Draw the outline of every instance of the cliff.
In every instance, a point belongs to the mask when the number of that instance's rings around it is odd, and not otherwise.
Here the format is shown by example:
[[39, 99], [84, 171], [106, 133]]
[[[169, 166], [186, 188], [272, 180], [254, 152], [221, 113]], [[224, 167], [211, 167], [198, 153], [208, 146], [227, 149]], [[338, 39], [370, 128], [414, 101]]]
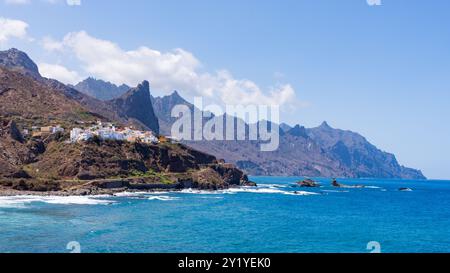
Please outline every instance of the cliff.
[[148, 81], [144, 81], [135, 88], [131, 89], [120, 97], [111, 101], [111, 103], [115, 108], [118, 111], [119, 115], [138, 120], [155, 133], [159, 134], [159, 125], [158, 120], [154, 112], [151, 100], [149, 83]]
[[215, 157], [195, 150], [180, 144], [172, 144], [168, 143], [156, 145], [115, 141], [102, 141], [96, 140], [75, 144], [67, 142], [67, 135], [59, 133], [43, 138], [24, 138], [13, 121], [2, 120], [0, 131], [0, 147], [2, 151], [0, 155], [0, 190], [10, 189], [24, 191], [52, 191], [65, 192], [69, 194], [92, 194], [105, 193], [105, 190], [146, 189], [179, 189], [187, 187], [215, 190], [241, 185], [251, 185], [246, 175], [232, 165], [219, 163]]

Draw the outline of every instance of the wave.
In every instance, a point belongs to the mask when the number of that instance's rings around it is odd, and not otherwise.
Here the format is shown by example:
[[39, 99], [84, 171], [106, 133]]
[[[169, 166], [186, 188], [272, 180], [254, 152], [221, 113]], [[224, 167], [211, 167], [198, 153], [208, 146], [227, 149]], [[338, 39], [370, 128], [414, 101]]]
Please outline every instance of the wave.
[[295, 192], [291, 191], [286, 191], [274, 188], [268, 187], [261, 187], [243, 187], [231, 188], [223, 190], [211, 191], [203, 190], [189, 189], [185, 189], [180, 192], [182, 193], [197, 194], [218, 195], [227, 194], [248, 193], [269, 194], [273, 194], [296, 195], [317, 195], [319, 194], [314, 192], [300, 191]]
[[141, 196], [147, 193], [145, 192], [118, 192], [120, 193], [115, 193], [114, 196], [117, 197], [136, 197]]
[[152, 200], [167, 201], [171, 201], [181, 199], [178, 197], [162, 196], [151, 196], [147, 198], [149, 199], [147, 200]]
[[214, 195], [218, 195], [226, 193], [224, 191], [224, 190], [211, 191], [207, 190], [201, 190], [189, 188], [190, 189], [184, 189], [176, 193], [193, 194], [197, 194]]
[[317, 195], [319, 194], [314, 192], [300, 191], [293, 192], [291, 191], [286, 191], [277, 189], [269, 188], [249, 187], [242, 187], [238, 188], [231, 188], [227, 190], [224, 190], [233, 193], [249, 193], [270, 194], [275, 194], [294, 195]]
[[42, 203], [54, 204], [71, 205], [108, 205], [116, 202], [103, 199], [98, 199], [106, 196], [6, 196], [4, 197], [0, 197], [0, 207], [6, 208], [13, 207], [25, 207], [27, 204], [39, 202]]

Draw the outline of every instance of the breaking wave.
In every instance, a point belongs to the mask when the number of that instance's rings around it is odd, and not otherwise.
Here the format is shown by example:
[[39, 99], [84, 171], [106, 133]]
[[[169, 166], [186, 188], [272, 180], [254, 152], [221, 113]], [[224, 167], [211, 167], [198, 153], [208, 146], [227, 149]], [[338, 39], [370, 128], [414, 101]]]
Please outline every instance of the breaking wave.
[[152, 196], [148, 197], [148, 200], [152, 200], [167, 201], [171, 201], [181, 199], [177, 197], [164, 196], [160, 195], [162, 196]]
[[0, 198], [0, 207], [6, 208], [13, 207], [25, 207], [27, 204], [40, 202], [41, 203], [55, 204], [70, 205], [106, 205], [111, 204], [116, 202], [110, 200], [98, 199], [106, 196], [5, 196]]
[[319, 194], [314, 192], [300, 191], [295, 191], [297, 192], [281, 190], [276, 187], [272, 185], [262, 185], [257, 187], [241, 187], [231, 188], [223, 190], [211, 191], [206, 190], [186, 189], [182, 190], [181, 193], [196, 194], [218, 195], [225, 194], [250, 193], [267, 194], [273, 194], [296, 195], [315, 195]]

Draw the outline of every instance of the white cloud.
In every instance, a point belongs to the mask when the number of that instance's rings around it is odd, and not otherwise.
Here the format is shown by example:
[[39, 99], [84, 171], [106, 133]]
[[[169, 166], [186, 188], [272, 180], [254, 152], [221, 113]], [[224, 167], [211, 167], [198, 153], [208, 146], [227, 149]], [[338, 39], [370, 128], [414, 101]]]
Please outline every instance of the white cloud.
[[[51, 4], [56, 4], [64, 2], [68, 5], [71, 6], [79, 6], [82, 4], [81, 0], [41, 0], [39, 1]], [[33, 1], [31, 0], [5, 0], [3, 1], [7, 4], [14, 5], [22, 5], [29, 4]]]
[[38, 63], [39, 70], [41, 75], [45, 77], [55, 79], [67, 84], [75, 84], [79, 82], [83, 79], [76, 71], [72, 71], [63, 66], [56, 64], [40, 63], [39, 65]]
[[41, 44], [45, 50], [50, 51], [62, 51], [63, 49], [63, 44], [60, 42], [59, 42], [48, 36], [42, 39]]
[[68, 5], [73, 6], [80, 6], [81, 4], [81, 0], [68, 0], [66, 1]]
[[134, 50], [126, 51], [113, 42], [92, 37], [84, 31], [68, 33], [61, 42], [47, 40], [44, 46], [50, 50], [63, 50], [67, 53], [75, 55], [83, 68], [83, 73], [118, 84], [125, 83], [129, 85], [135, 85], [145, 79], [150, 81], [153, 89], [168, 92], [179, 90], [186, 94], [194, 96], [202, 96], [213, 101], [230, 104], [276, 104], [281, 105], [291, 102], [295, 99], [295, 91], [290, 84], [278, 85], [264, 92], [255, 82], [245, 79], [236, 79], [229, 71], [225, 70], [211, 73], [207, 72], [201, 72], [201, 62], [191, 53], [182, 49], [177, 49], [167, 52], [162, 52], [146, 47], [140, 47]]
[[5, 0], [5, 3], [8, 4], [17, 5], [21, 5], [30, 3], [30, 0]]
[[25, 21], [11, 19], [0, 17], [0, 45], [5, 43], [11, 38], [16, 38], [23, 39], [27, 37], [27, 31], [28, 25]]

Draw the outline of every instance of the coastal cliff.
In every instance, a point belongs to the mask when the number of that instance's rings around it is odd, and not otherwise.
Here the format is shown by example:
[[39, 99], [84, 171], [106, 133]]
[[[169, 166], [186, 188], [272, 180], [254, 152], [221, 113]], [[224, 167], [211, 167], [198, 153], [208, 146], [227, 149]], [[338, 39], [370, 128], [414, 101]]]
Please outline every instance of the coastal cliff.
[[[15, 194], [56, 194], [69, 195], [100, 194], [128, 190], [144, 190], [193, 188], [214, 190], [243, 185], [253, 185], [242, 171], [232, 165], [219, 162], [215, 157], [180, 144], [164, 141], [160, 143], [148, 144], [137, 141], [111, 140], [103, 140], [97, 137], [87, 141], [71, 142], [68, 131], [74, 128], [85, 127], [98, 121], [108, 122], [124, 128], [129, 126], [158, 134], [159, 129], [158, 120], [151, 105], [150, 84], [146, 81], [114, 100], [104, 101], [93, 98], [55, 80], [43, 78], [39, 73], [38, 68], [26, 54], [16, 49], [0, 52], [0, 195]], [[56, 132], [48, 132], [57, 127], [63, 130]]]
[[211, 190], [224, 189], [232, 186], [253, 185], [244, 173], [230, 164], [221, 163], [213, 156], [195, 150], [181, 144], [164, 143], [158, 144], [133, 143], [121, 141], [102, 141], [98, 139], [81, 143], [71, 143], [67, 141], [68, 136], [62, 133], [53, 134], [43, 138], [26, 138], [22, 136], [19, 129], [14, 121], [1, 120], [0, 125], [0, 147], [2, 151], [0, 155], [0, 195], [9, 192], [52, 192], [56, 194], [74, 194], [78, 195], [110, 193], [118, 191], [131, 190], [145, 190], [194, 188]]

